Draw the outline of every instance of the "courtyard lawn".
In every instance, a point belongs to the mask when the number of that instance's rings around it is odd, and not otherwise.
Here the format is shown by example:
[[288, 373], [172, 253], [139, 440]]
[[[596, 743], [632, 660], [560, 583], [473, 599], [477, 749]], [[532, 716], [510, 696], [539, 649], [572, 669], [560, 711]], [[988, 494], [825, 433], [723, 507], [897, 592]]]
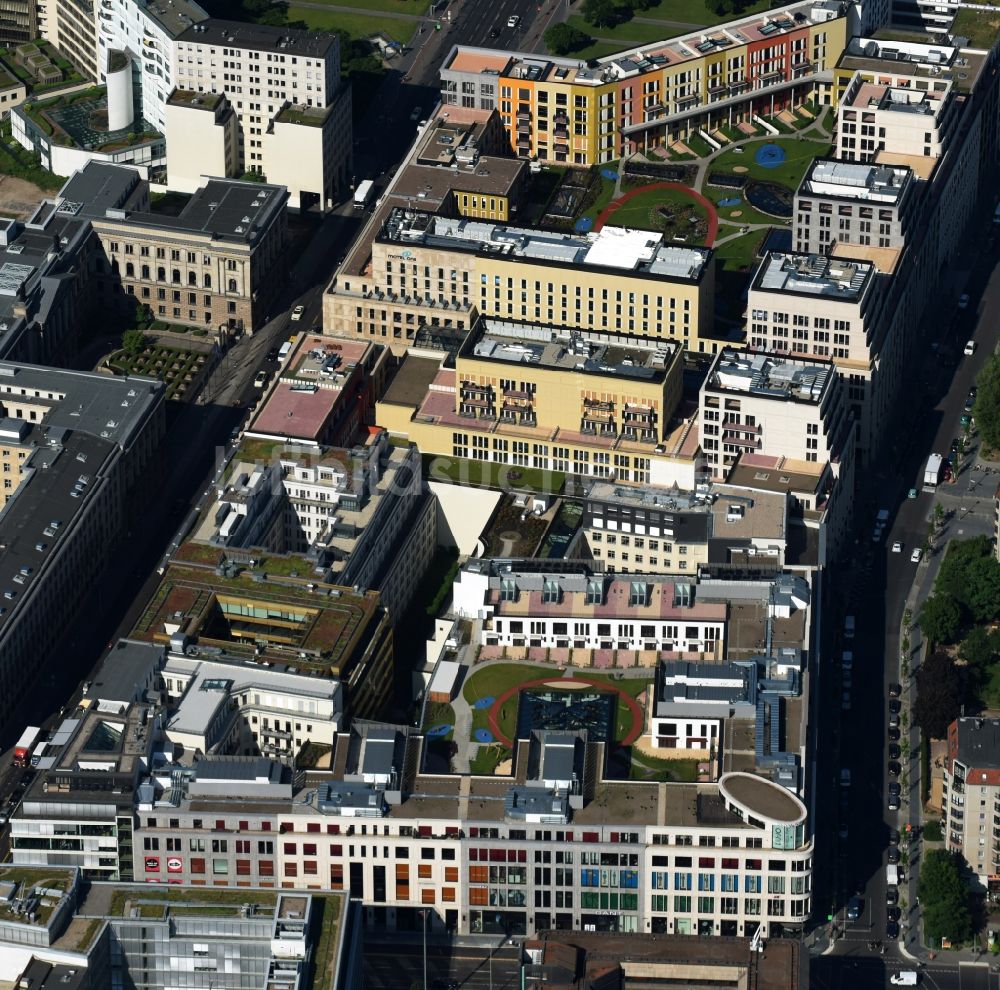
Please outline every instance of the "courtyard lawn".
[[293, 5], [289, 5], [287, 14], [289, 21], [304, 21], [310, 30], [335, 31], [340, 30], [345, 31], [353, 38], [365, 39], [378, 33], [386, 38], [407, 44], [417, 28], [416, 22], [396, 17], [389, 13], [363, 14], [337, 9], [322, 10], [309, 7], [301, 7]]
[[[562, 672], [558, 668], [546, 667], [517, 662], [488, 665], [475, 670], [466, 680], [462, 690], [464, 698], [471, 704], [485, 697], [498, 698], [508, 690], [523, 683], [545, 677], [550, 677], [554, 680], [558, 680]], [[485, 714], [485, 709], [474, 709], [474, 713], [481, 711]], [[486, 727], [485, 717], [482, 725]]]
[[[760, 246], [767, 234], [766, 230], [754, 230], [715, 247], [716, 263], [724, 269], [735, 271], [743, 271], [754, 264]], [[730, 228], [720, 228], [720, 234], [725, 231]]]
[[511, 757], [511, 751], [500, 744], [488, 744], [479, 746], [475, 756], [470, 762], [471, 774], [488, 776], [493, 774], [498, 764]]
[[[599, 173], [596, 180], [600, 185], [596, 197], [590, 205], [576, 217], [576, 219], [585, 218], [595, 220], [600, 213], [611, 201], [615, 187], [615, 180], [610, 179]], [[610, 169], [617, 168], [617, 162], [601, 166], [602, 169]]]
[[693, 782], [697, 780], [698, 760], [672, 759], [661, 759], [649, 756], [633, 747], [632, 752], [632, 761], [630, 771], [630, 779], [643, 780]]
[[565, 482], [565, 475], [559, 472], [525, 467], [516, 467], [500, 464], [446, 456], [424, 455], [425, 473], [429, 480], [448, 481], [457, 484], [493, 488], [507, 491], [512, 490], [557, 493], [561, 492]]
[[[638, 194], [612, 213], [606, 222], [610, 225], [663, 232], [666, 240], [677, 236], [689, 238], [694, 229], [701, 234], [692, 242], [704, 245], [707, 232], [708, 213], [702, 205], [681, 190], [661, 188]], [[661, 209], [668, 210], [673, 216], [667, 217], [660, 213]]]
[[[570, 16], [567, 23], [590, 36], [605, 41], [617, 42], [617, 49], [621, 50], [665, 39], [672, 34], [683, 33], [681, 29], [671, 29], [661, 23], [644, 23], [633, 19], [611, 28], [591, 26], [580, 14]], [[579, 57], [576, 52], [573, 57]]]
[[755, 154], [764, 142], [754, 142], [745, 146], [741, 154], [733, 149], [721, 153], [712, 161], [710, 171], [733, 172], [736, 167], [743, 167], [750, 178], [784, 185], [794, 192], [813, 158], [829, 154], [830, 143], [792, 136], [788, 137], [779, 136], [768, 142], [782, 147], [786, 154], [786, 160], [774, 168], [764, 168], [756, 163]]

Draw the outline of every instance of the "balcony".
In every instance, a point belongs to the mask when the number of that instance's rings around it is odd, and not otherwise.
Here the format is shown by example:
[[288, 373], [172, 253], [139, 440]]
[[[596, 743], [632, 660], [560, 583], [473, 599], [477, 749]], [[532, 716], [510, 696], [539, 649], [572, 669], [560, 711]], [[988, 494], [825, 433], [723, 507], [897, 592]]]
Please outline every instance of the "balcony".
[[516, 114], [516, 118], [519, 123], [523, 121], [530, 122], [532, 119], [532, 115], [530, 111], [525, 109], [519, 109]]
[[505, 399], [526, 400], [530, 401], [533, 397], [533, 392], [526, 390], [511, 388], [503, 388], [502, 393]]

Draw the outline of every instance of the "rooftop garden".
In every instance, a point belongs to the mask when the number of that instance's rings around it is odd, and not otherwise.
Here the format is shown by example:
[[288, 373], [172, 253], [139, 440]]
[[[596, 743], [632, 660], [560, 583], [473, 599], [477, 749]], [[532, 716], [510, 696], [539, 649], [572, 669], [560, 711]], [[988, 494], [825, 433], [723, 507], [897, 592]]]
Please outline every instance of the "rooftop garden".
[[108, 367], [115, 373], [121, 375], [137, 375], [159, 379], [167, 385], [166, 399], [183, 400], [192, 396], [196, 391], [209, 355], [203, 352], [190, 351], [158, 344], [144, 336], [141, 345], [126, 346], [126, 338], [123, 334], [123, 347], [108, 358]]
[[527, 491], [545, 493], [560, 493], [565, 483], [565, 475], [559, 472], [523, 467], [517, 467], [456, 457], [425, 455], [424, 460], [425, 473], [430, 480], [449, 481], [455, 484], [492, 488], [508, 491]]
[[328, 114], [325, 109], [299, 106], [293, 106], [289, 105], [282, 109], [276, 118], [277, 122], [322, 127], [326, 121]]
[[47, 192], [55, 192], [62, 188], [66, 180], [43, 168], [38, 155], [23, 148], [13, 137], [11, 131], [11, 124], [9, 118], [0, 122], [0, 173], [25, 180], [32, 183]]
[[[83, 82], [83, 77], [71, 62], [64, 58], [52, 44], [44, 39], [38, 39], [33, 42], [20, 45], [13, 51], [6, 47], [0, 47], [0, 64], [21, 83], [27, 87], [29, 94], [40, 94]], [[43, 66], [50, 66], [58, 72], [60, 78], [49, 81], [40, 81], [28, 66], [22, 63], [27, 57]]]
[[989, 50], [995, 42], [1000, 32], [1000, 8], [995, 11], [985, 11], [980, 9], [960, 8], [951, 27], [950, 35], [968, 38], [969, 47], [976, 49]]
[[[172, 908], [182, 905], [188, 908], [225, 907], [225, 915], [238, 915], [242, 905], [252, 903], [273, 910], [277, 904], [278, 895], [275, 891], [242, 888], [236, 889], [193, 887], [177, 888], [159, 885], [154, 888], [117, 889], [113, 895], [108, 915], [114, 917], [125, 917], [126, 908], [138, 907], [141, 912], [156, 910], [161, 912], [166, 905]], [[142, 913], [142, 917], [158, 915]]]

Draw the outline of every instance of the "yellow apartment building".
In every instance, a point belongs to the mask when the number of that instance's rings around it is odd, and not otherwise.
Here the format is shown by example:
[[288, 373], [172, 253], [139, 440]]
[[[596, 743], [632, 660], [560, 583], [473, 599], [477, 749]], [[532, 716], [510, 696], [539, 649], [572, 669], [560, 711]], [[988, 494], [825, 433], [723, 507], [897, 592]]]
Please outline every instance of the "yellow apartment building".
[[467, 330], [479, 314], [497, 320], [512, 320], [563, 327], [597, 335], [607, 342], [677, 343], [694, 352], [715, 353], [724, 342], [709, 337], [713, 328], [714, 256], [710, 249], [669, 244], [657, 233], [610, 227], [588, 234], [543, 231], [395, 208], [389, 211], [365, 261], [359, 257], [343, 267], [331, 283], [324, 298], [324, 332], [353, 339], [368, 338], [390, 346], [398, 356], [406, 352], [421, 324]]
[[461, 107], [499, 110], [513, 150], [519, 157], [584, 166], [607, 162], [725, 124], [730, 126], [807, 102], [831, 103], [829, 75], [856, 29], [853, 6], [840, 0], [795, 3], [695, 32], [589, 61], [455, 45], [444, 61], [440, 74], [442, 103]]
[[694, 485], [698, 442], [691, 420], [677, 417], [682, 394], [682, 348], [675, 342], [619, 344], [599, 335], [549, 325], [524, 323], [480, 317], [450, 367], [440, 354], [411, 350], [376, 410], [376, 422], [393, 434], [408, 437], [425, 454], [468, 459], [586, 477], [611, 478], [633, 484]]

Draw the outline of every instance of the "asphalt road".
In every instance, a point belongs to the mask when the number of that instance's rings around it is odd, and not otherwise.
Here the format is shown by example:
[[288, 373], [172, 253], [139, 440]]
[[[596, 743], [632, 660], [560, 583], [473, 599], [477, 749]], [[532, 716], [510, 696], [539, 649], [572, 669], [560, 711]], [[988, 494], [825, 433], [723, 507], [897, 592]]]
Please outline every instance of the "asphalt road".
[[[931, 451], [949, 455], [952, 439], [961, 436], [960, 420], [968, 391], [996, 342], [995, 328], [1000, 319], [1000, 269], [996, 268], [997, 252], [986, 248], [993, 229], [982, 229], [971, 239], [968, 251], [953, 267], [950, 291], [943, 292], [937, 311], [927, 314], [925, 339], [912, 342], [919, 357], [911, 374], [913, 385], [897, 423], [885, 425], [899, 440], [881, 465], [859, 483], [856, 542], [849, 563], [828, 575], [822, 656], [830, 658], [820, 676], [821, 706], [817, 779], [833, 783], [817, 793], [817, 822], [829, 823], [817, 832], [816, 916], [833, 915], [833, 924], [818, 928], [809, 944], [813, 951], [830, 953], [813, 959], [811, 976], [818, 988], [886, 986], [889, 973], [917, 965], [886, 937], [886, 872], [889, 829], [920, 825], [918, 732], [904, 720], [900, 726], [903, 748], [900, 811], [887, 808], [888, 684], [902, 683], [904, 712], [912, 697], [912, 680], [904, 676], [900, 665], [901, 623], [906, 607], [916, 615], [940, 564], [940, 550], [948, 539], [992, 532], [992, 492], [999, 479], [974, 469], [977, 446], [956, 462], [957, 483], [930, 493], [921, 492], [924, 465]], [[985, 964], [945, 956], [928, 963], [921, 981], [937, 990], [1000, 990], [1000, 977]], [[919, 874], [919, 840], [900, 848], [906, 881], [899, 886], [903, 938], [910, 952], [920, 953], [916, 885]], [[932, 552], [918, 564], [909, 559], [913, 548], [922, 546], [937, 502], [950, 517]], [[849, 708], [844, 708], [844, 682], [839, 660], [843, 648], [854, 652]], [[863, 892], [863, 911], [855, 922], [846, 920], [846, 904], [855, 891]], [[881, 539], [874, 539], [875, 514], [884, 507], [891, 511], [891, 524]], [[910, 674], [919, 658], [919, 629], [910, 631]], [[842, 616], [853, 613], [857, 631], [852, 641], [844, 637]], [[955, 301], [964, 288], [976, 301], [965, 311], [956, 310]], [[980, 345], [972, 357], [962, 355], [964, 343], [972, 336]], [[852, 771], [850, 787], [837, 784], [842, 766]], [[910, 487], [918, 489], [915, 499], [906, 497]], [[869, 945], [882, 941], [885, 954]], [[899, 553], [891, 549], [897, 540], [903, 545]]]

